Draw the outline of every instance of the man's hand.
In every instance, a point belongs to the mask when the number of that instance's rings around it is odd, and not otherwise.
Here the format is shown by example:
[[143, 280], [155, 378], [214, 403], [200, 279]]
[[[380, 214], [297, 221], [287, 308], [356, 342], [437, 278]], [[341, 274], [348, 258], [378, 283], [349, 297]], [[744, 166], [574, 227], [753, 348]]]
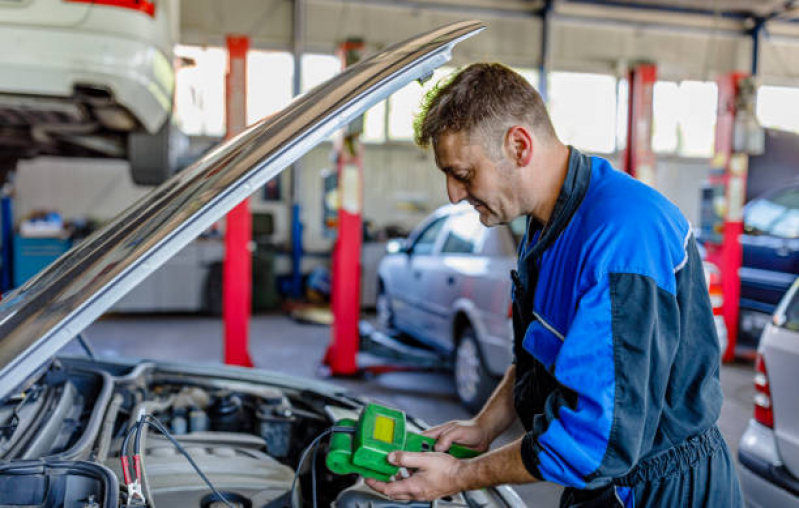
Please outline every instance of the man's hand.
[[463, 421], [451, 421], [429, 429], [421, 434], [436, 439], [435, 451], [440, 452], [446, 452], [454, 442], [474, 449], [483, 452], [487, 451], [493, 439], [488, 430], [482, 427], [476, 419]]
[[459, 484], [461, 461], [447, 454], [431, 452], [422, 453], [404, 452], [400, 451], [389, 454], [388, 461], [393, 464], [410, 470], [414, 470], [408, 478], [388, 483], [368, 478], [364, 480], [370, 487], [384, 495], [396, 500], [406, 500], [429, 501], [457, 493], [463, 490]]

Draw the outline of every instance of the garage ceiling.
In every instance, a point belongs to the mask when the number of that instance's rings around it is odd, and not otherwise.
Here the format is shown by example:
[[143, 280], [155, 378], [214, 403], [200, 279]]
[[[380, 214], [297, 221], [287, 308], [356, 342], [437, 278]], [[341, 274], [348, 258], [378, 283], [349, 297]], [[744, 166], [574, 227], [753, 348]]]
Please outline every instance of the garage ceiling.
[[793, 0], [665, 0], [581, 0], [574, 1], [570, 0], [564, 0], [565, 3], [584, 3], [617, 7], [621, 6], [628, 7], [658, 8], [669, 10], [683, 10], [690, 12], [720, 13], [763, 17], [780, 16], [799, 16], [799, 1]]
[[[677, 12], [682, 11], [689, 14], [711, 14], [715, 13], [743, 17], [762, 17], [799, 18], [799, 0], [793, 0], [592, 0], [553, 0], [554, 4], [590, 5], [611, 8], [639, 8]], [[544, 0], [379, 0], [326, 0], [339, 3], [388, 4], [402, 5], [409, 7], [440, 9], [482, 9], [500, 12], [523, 12], [534, 13], [540, 11], [544, 5]]]

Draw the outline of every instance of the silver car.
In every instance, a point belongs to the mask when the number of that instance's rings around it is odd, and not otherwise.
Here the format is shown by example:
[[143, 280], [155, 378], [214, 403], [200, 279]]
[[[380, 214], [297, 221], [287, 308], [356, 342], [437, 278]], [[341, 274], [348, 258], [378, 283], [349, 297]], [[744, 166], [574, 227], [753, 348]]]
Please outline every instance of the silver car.
[[[411, 81], [428, 75], [448, 60], [453, 45], [483, 29], [480, 22], [455, 23], [395, 45], [317, 87], [278, 114], [247, 129], [149, 193], [0, 302], [0, 506], [115, 508], [122, 506], [166, 506], [177, 508], [224, 506], [317, 506], [355, 507], [368, 505], [376, 508], [412, 504], [387, 500], [369, 489], [353, 475], [338, 476], [302, 460], [314, 442], [339, 419], [356, 417], [364, 402], [331, 385], [243, 368], [95, 358], [87, 345], [88, 358], [57, 356], [59, 349], [80, 335], [83, 329], [184, 246], [299, 157], [374, 104]], [[441, 508], [468, 506], [519, 508], [525, 505], [508, 486], [458, 494], [435, 502]], [[411, 416], [408, 430], [418, 430], [425, 426]]]
[[445, 354], [452, 354], [457, 393], [465, 406], [474, 411], [479, 410], [510, 363], [512, 356], [510, 272], [516, 266], [516, 247], [525, 223], [516, 221], [510, 226], [487, 228], [480, 223], [478, 213], [468, 204], [442, 206], [418, 226], [404, 242], [389, 244], [389, 254], [382, 259], [378, 271], [378, 291], [377, 304], [378, 318], [382, 325], [406, 333]]
[[778, 507], [782, 508], [799, 507], [799, 398], [796, 393], [799, 382], [799, 278], [783, 298], [761, 337], [756, 361], [754, 415], [741, 439], [739, 446], [740, 477], [748, 507]]

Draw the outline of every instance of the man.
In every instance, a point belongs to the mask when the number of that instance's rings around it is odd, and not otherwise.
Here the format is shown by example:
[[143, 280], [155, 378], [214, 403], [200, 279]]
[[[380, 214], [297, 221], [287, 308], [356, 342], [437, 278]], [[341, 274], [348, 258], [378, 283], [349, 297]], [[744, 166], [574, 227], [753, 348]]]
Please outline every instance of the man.
[[460, 461], [441, 453], [394, 453], [389, 460], [412, 471], [410, 478], [390, 483], [367, 480], [371, 487], [396, 499], [429, 500], [461, 491], [508, 483], [551, 481], [565, 486], [560, 506], [607, 506], [742, 507], [734, 462], [716, 426], [722, 395], [718, 376], [720, 353], [701, 264], [689, 223], [674, 205], [651, 188], [612, 168], [608, 162], [563, 145], [557, 138], [540, 96], [521, 76], [500, 64], [473, 64], [428, 96], [417, 124], [417, 144], [433, 145], [437, 165], [444, 172], [450, 202], [468, 201], [478, 210], [482, 224], [492, 227], [526, 215], [529, 227], [519, 249], [518, 271], [514, 271], [514, 362], [481, 412], [472, 420], [450, 422], [429, 430], [439, 452], [456, 442], [484, 451], [518, 416], [527, 432], [520, 439], [470, 460]]

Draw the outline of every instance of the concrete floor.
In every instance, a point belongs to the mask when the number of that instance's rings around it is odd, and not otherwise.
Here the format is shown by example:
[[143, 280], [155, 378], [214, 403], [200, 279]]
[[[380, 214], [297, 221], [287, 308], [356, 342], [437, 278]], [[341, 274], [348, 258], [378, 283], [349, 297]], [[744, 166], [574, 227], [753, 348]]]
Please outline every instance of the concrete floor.
[[[96, 322], [84, 334], [100, 356], [127, 357], [194, 362], [222, 362], [222, 324], [220, 319], [201, 317], [150, 316], [132, 317], [110, 316]], [[355, 393], [403, 410], [424, 420], [431, 425], [454, 419], [469, 418], [469, 413], [460, 406], [449, 374], [391, 373], [367, 379], [330, 379], [334, 383], [347, 388]], [[294, 375], [318, 377], [320, 362], [330, 338], [330, 329], [325, 326], [300, 324], [284, 316], [254, 316], [250, 330], [250, 351], [255, 367]], [[725, 397], [719, 427], [736, 456], [738, 441], [752, 412], [753, 370], [750, 365], [735, 364], [722, 366], [721, 377]], [[557, 507], [561, 488], [552, 484], [517, 485], [517, 490], [528, 506]], [[508, 442], [521, 434], [522, 429], [518, 425], [501, 437], [498, 444]]]

